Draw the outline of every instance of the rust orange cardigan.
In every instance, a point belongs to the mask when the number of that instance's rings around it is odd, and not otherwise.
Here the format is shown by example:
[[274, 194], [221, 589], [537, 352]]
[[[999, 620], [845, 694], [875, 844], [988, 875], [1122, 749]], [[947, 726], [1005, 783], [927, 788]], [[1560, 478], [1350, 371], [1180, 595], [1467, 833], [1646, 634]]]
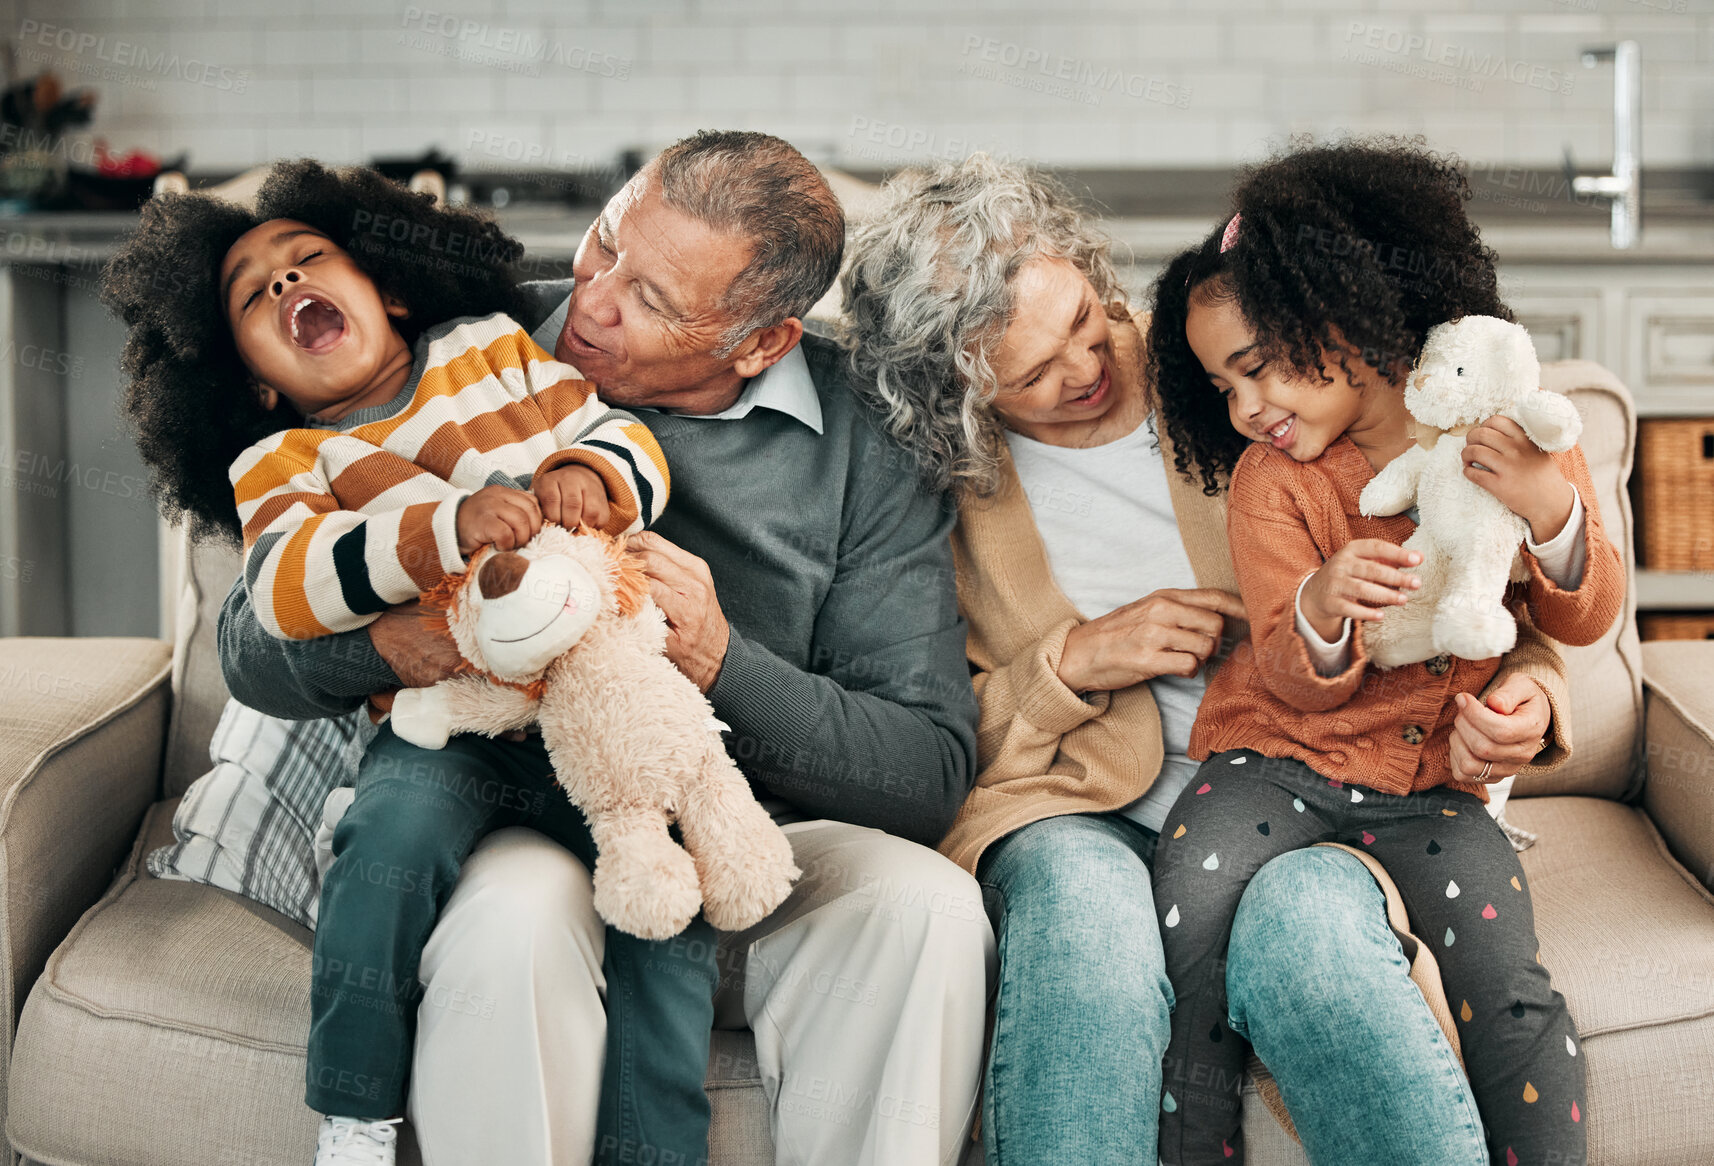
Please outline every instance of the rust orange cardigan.
[[[1456, 715], [1455, 692], [1480, 693], [1496, 677], [1502, 661], [1454, 659], [1438, 673], [1426, 662], [1384, 671], [1368, 667], [1361, 622], [1354, 632], [1350, 664], [1341, 674], [1325, 678], [1315, 671], [1294, 620], [1298, 583], [1353, 538], [1377, 538], [1401, 544], [1415, 528], [1408, 516], [1364, 517], [1358, 511], [1358, 494], [1375, 474], [1365, 455], [1343, 436], [1312, 462], [1300, 463], [1270, 446], [1251, 445], [1233, 473], [1227, 523], [1233, 563], [1251, 624], [1251, 638], [1237, 648], [1209, 684], [1192, 733], [1189, 755], [1198, 760], [1234, 747], [1301, 760], [1323, 775], [1395, 795], [1447, 785], [1487, 800], [1486, 786], [1452, 781], [1449, 745]], [[1564, 591], [1545, 576], [1534, 556], [1524, 551], [1530, 581], [1517, 585], [1533, 623], [1546, 635], [1573, 646], [1593, 643], [1622, 610], [1625, 570], [1619, 550], [1605, 537], [1584, 455], [1576, 448], [1553, 457], [1583, 498], [1587, 563], [1577, 591]]]

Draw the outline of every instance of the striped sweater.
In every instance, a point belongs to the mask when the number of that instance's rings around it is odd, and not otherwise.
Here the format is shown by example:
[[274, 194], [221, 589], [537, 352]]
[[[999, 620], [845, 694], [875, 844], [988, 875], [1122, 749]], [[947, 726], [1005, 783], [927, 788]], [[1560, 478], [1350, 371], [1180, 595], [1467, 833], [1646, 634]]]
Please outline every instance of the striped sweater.
[[552, 358], [509, 316], [458, 319], [430, 329], [418, 340], [411, 378], [394, 401], [341, 418], [340, 427], [284, 429], [247, 449], [230, 467], [245, 545], [245, 578], [254, 610], [265, 629], [283, 639], [308, 639], [363, 627], [391, 605], [409, 600], [466, 564], [458, 551], [455, 516], [461, 499], [490, 484], [532, 488], [543, 473], [571, 464], [585, 465], [600, 475], [610, 498], [609, 534], [631, 533], [653, 525], [668, 498], [670, 479], [662, 452], [649, 431], [631, 415], [606, 408], [577, 370]]

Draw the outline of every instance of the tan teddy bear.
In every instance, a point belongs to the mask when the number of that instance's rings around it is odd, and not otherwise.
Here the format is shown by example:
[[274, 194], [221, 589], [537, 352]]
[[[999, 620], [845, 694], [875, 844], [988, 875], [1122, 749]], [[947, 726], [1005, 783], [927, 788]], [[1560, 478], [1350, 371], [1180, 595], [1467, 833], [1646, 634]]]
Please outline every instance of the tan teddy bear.
[[[680, 932], [701, 908], [715, 928], [738, 931], [762, 920], [785, 899], [798, 872], [786, 836], [755, 800], [747, 781], [726, 752], [708, 699], [665, 656], [665, 618], [652, 601], [639, 563], [615, 538], [547, 525], [520, 551], [481, 550], [425, 597], [425, 606], [444, 606], [446, 623], [473, 673], [397, 694], [391, 718], [397, 735], [424, 748], [442, 748], [452, 732], [500, 733], [538, 723], [561, 785], [589, 822], [599, 856], [593, 875], [595, 908], [609, 924], [644, 939], [665, 939]], [[667, 828], [676, 817], [684, 845], [676, 843]]]

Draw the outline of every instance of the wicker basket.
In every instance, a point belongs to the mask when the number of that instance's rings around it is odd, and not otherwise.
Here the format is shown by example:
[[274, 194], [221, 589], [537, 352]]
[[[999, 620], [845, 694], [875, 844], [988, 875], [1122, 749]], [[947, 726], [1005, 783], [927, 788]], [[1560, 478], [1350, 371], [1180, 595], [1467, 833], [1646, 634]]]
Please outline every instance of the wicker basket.
[[1714, 418], [1699, 419], [1647, 419], [1640, 422], [1639, 461], [1643, 566], [1658, 570], [1714, 570]]
[[1673, 612], [1669, 613], [1645, 613], [1638, 616], [1639, 631], [1641, 640], [1693, 640], [1714, 639], [1714, 612]]

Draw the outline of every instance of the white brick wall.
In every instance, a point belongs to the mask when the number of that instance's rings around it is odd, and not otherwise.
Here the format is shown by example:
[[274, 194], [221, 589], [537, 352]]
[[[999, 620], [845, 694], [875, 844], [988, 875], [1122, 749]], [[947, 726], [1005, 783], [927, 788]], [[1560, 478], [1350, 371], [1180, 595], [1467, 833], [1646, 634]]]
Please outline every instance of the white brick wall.
[[1714, 0], [1127, 0], [517, 0], [20, 0], [15, 37], [25, 72], [54, 67], [70, 85], [92, 84], [100, 94], [95, 131], [117, 147], [143, 146], [167, 156], [188, 149], [193, 167], [223, 170], [302, 153], [342, 162], [439, 147], [471, 164], [605, 165], [626, 145], [652, 149], [697, 126], [761, 127], [788, 137], [818, 160], [865, 166], [957, 155], [978, 147], [1053, 163], [1114, 166], [1231, 164], [1256, 157], [1291, 133], [1418, 132], [1476, 162], [1555, 163], [1568, 143], [1583, 162], [1602, 164], [1610, 147], [1610, 70], [1580, 68], [1578, 49], [1630, 36], [1643, 44], [1646, 164], [1714, 165]]

